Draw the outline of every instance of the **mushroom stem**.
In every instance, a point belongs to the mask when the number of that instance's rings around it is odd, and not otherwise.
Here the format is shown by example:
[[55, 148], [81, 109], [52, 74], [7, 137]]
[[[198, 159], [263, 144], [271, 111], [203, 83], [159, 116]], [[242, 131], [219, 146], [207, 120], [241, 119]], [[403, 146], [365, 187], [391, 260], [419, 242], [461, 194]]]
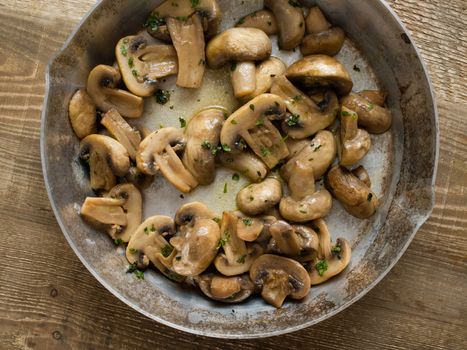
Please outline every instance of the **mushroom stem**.
[[268, 275], [264, 283], [263, 288], [261, 292], [263, 299], [269, 303], [277, 308], [281, 307], [286, 297], [290, 294], [291, 290], [289, 283], [289, 277], [288, 273], [281, 271], [276, 271], [275, 276]]
[[295, 163], [295, 171], [291, 175], [289, 181], [289, 188], [291, 192], [291, 197], [298, 201], [306, 197], [315, 193], [315, 181], [312, 166], [306, 165], [298, 159]]
[[234, 92], [235, 98], [241, 98], [254, 92], [256, 88], [256, 67], [254, 62], [248, 61], [246, 62], [239, 62], [234, 65], [234, 69], [231, 73], [231, 80]]

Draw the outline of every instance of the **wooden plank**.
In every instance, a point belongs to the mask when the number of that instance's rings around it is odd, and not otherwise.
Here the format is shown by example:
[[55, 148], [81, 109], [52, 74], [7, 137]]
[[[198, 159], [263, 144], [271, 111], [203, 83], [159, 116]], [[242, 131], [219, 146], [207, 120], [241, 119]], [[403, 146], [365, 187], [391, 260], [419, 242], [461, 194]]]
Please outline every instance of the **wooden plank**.
[[0, 272], [0, 349], [62, 349], [149, 348], [270, 349], [274, 348], [357, 349], [467, 349], [467, 235], [466, 195], [467, 103], [467, 3], [463, 0], [455, 0], [441, 5], [438, 1], [394, 0], [389, 1], [413, 35], [427, 63], [437, 93], [440, 114], [441, 148], [438, 179], [436, 185], [436, 206], [431, 218], [421, 229], [406, 253], [388, 276], [365, 297], [338, 315], [316, 326], [289, 335], [252, 341], [224, 341], [189, 335], [155, 323], [129, 308], [104, 289], [87, 271], [68, 246], [53, 216], [43, 184], [40, 164], [39, 143], [40, 112], [43, 101], [45, 66], [49, 58], [62, 44], [75, 25], [94, 2], [90, 0], [29, 0], [25, 1], [3, 0], [0, 6], [0, 149], [2, 156], [0, 191], [0, 238], [0, 258], [3, 263]]

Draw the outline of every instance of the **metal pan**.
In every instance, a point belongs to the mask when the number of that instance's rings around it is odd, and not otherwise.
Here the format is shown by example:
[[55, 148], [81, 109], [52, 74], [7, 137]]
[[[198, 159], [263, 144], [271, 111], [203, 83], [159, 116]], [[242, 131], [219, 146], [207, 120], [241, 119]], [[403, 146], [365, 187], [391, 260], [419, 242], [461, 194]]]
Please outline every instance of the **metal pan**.
[[[44, 178], [50, 201], [58, 222], [69, 244], [86, 267], [109, 291], [133, 308], [156, 321], [190, 333], [223, 338], [251, 338], [271, 336], [294, 331], [317, 323], [339, 312], [363, 296], [384, 277], [404, 252], [417, 230], [430, 215], [434, 200], [433, 188], [438, 154], [438, 122], [432, 89], [423, 63], [407, 32], [393, 11], [383, 1], [321, 0], [315, 1], [334, 24], [343, 27], [349, 38], [338, 58], [346, 65], [353, 77], [356, 89], [380, 87], [389, 92], [388, 104], [395, 117], [392, 131], [380, 136], [372, 135], [373, 147], [363, 163], [369, 171], [376, 192], [382, 199], [382, 205], [377, 214], [369, 220], [361, 221], [347, 215], [336, 202], [328, 220], [333, 237], [342, 236], [350, 239], [353, 249], [352, 263], [340, 276], [312, 289], [308, 297], [302, 302], [287, 301], [282, 309], [276, 310], [257, 297], [239, 305], [221, 305], [167, 280], [154, 271], [147, 272], [142, 282], [125, 273], [127, 265], [122, 248], [116, 248], [108, 237], [84, 224], [78, 215], [78, 210], [85, 197], [92, 194], [86, 172], [77, 159], [79, 141], [72, 132], [67, 115], [68, 101], [77, 88], [84, 87], [90, 69], [100, 63], [113, 64], [114, 47], [120, 37], [139, 31], [147, 15], [160, 1], [103, 0], [97, 4], [83, 20], [48, 67], [46, 79], [46, 94], [41, 127], [41, 149]], [[160, 125], [178, 125], [179, 116], [187, 119], [200, 108], [214, 104], [234, 108], [226, 71], [208, 72], [202, 90], [194, 92], [178, 91], [174, 93], [170, 104], [163, 107], [147, 99], [144, 117], [138, 122], [154, 130]], [[184, 202], [201, 199], [217, 212], [232, 208], [235, 194], [242, 184], [231, 182], [231, 173], [220, 170], [214, 186], [198, 189], [184, 199], [161, 178], [144, 192], [144, 215], [171, 214]], [[262, 7], [262, 1], [219, 0], [224, 16], [223, 28], [230, 26], [241, 17]], [[281, 52], [276, 49], [274, 53], [290, 63], [299, 56], [298, 52]], [[175, 84], [170, 78], [165, 84], [169, 87]], [[227, 194], [222, 193], [226, 182], [229, 189]]]

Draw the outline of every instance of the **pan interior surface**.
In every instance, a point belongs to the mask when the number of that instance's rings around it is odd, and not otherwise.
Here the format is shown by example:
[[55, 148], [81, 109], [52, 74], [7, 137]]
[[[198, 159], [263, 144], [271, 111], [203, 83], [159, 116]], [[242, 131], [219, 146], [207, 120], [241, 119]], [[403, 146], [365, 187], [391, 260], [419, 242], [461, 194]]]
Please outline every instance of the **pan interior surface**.
[[[58, 221], [72, 248], [95, 277], [117, 297], [144, 314], [162, 323], [191, 333], [224, 338], [255, 338], [286, 333], [314, 324], [338, 312], [362, 296], [388, 272], [405, 250], [418, 228], [430, 214], [433, 204], [433, 182], [436, 170], [437, 148], [437, 120], [430, 85], [417, 51], [397, 18], [382, 1], [356, 2], [349, 0], [316, 1], [333, 24], [341, 26], [349, 36], [337, 58], [346, 66], [354, 81], [354, 91], [379, 88], [389, 92], [388, 105], [394, 115], [394, 123], [391, 131], [381, 135], [372, 135], [372, 149], [362, 163], [369, 172], [375, 193], [382, 199], [381, 207], [371, 219], [362, 221], [347, 214], [336, 200], [327, 221], [333, 239], [344, 237], [350, 241], [353, 251], [351, 263], [342, 274], [322, 285], [313, 287], [308, 297], [301, 302], [288, 301], [278, 311], [256, 296], [239, 305], [220, 304], [207, 299], [197, 292], [171, 282], [155, 271], [147, 271], [143, 282], [126, 273], [128, 264], [122, 247], [116, 248], [106, 234], [95, 230], [83, 223], [78, 214], [79, 208], [86, 196], [92, 196], [87, 173], [78, 159], [79, 142], [69, 124], [67, 114], [68, 100], [77, 89], [85, 86], [88, 73], [97, 64], [112, 64], [115, 44], [122, 37], [139, 31], [148, 14], [161, 1], [144, 1], [104, 0], [94, 8], [51, 63], [48, 74], [47, 95], [43, 113], [41, 141], [43, 167], [47, 190]], [[162, 126], [180, 126], [179, 117], [188, 120], [198, 111], [209, 106], [221, 106], [231, 112], [240, 107], [232, 95], [228, 67], [215, 71], [207, 70], [202, 88], [194, 91], [175, 87], [175, 77], [168, 78], [160, 87], [171, 91], [171, 101], [165, 105], [157, 104], [155, 98], [146, 98], [143, 118], [130, 123], [153, 131]], [[184, 197], [161, 177], [156, 178], [152, 185], [144, 191], [144, 217], [159, 214], [173, 216], [180, 204], [200, 200], [217, 212], [235, 209], [235, 195], [247, 182], [232, 180], [232, 171], [219, 168], [214, 185], [199, 188]], [[219, 0], [223, 15], [222, 30], [232, 26], [243, 16], [262, 8], [262, 1]], [[291, 64], [301, 56], [299, 51], [280, 51], [277, 47], [277, 37], [272, 37], [274, 55]]]

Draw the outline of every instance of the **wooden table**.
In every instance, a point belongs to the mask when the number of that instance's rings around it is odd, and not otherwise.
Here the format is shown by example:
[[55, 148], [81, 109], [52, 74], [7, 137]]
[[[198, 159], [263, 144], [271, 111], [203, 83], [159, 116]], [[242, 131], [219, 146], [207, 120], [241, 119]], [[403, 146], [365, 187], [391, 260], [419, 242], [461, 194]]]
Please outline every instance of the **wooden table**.
[[466, 0], [437, 1], [397, 0], [389, 1], [411, 32], [428, 66], [436, 92], [440, 115], [441, 147], [436, 194], [436, 207], [431, 218], [420, 230], [404, 256], [387, 277], [361, 300], [340, 314], [318, 325], [289, 335], [253, 341], [230, 341], [210, 339], [178, 332], [149, 320], [125, 305], [103, 288], [83, 266], [67, 244], [54, 218], [44, 187], [41, 169], [39, 147], [40, 112], [43, 101], [45, 66], [52, 54], [59, 49], [73, 28], [93, 4], [94, 0], [0, 0], [0, 149], [1, 153], [0, 210], [0, 349], [39, 349], [166, 348], [189, 349], [202, 347], [224, 349], [279, 348], [349, 349], [467, 349], [467, 174], [467, 4]]

